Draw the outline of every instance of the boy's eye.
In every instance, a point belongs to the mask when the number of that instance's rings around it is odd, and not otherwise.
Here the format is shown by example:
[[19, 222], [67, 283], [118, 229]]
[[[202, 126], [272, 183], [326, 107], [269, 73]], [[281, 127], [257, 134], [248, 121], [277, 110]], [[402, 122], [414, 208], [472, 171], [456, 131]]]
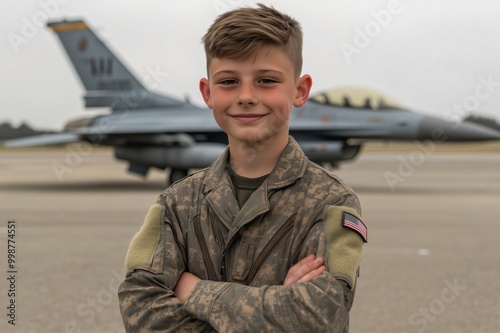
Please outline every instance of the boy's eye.
[[220, 84], [225, 85], [232, 85], [237, 83], [237, 81], [233, 79], [225, 79], [227, 80], [223, 80], [219, 82]]
[[267, 84], [276, 83], [277, 81], [273, 79], [267, 78], [262, 78], [264, 79], [260, 79], [259, 82], [260, 83]]

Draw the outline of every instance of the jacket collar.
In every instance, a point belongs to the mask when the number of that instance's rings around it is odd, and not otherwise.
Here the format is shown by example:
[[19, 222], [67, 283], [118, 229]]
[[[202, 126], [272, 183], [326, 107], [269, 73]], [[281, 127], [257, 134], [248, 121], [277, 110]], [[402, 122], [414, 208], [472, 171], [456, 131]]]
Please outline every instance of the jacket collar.
[[225, 151], [208, 169], [202, 188], [208, 202], [220, 220], [229, 230], [228, 239], [232, 238], [242, 226], [251, 221], [256, 217], [269, 211], [270, 207], [268, 195], [270, 191], [286, 187], [294, 183], [305, 174], [308, 163], [308, 159], [304, 154], [302, 150], [295, 140], [290, 136], [289, 141], [282, 153], [275, 167], [269, 176], [259, 188], [255, 191], [241, 210], [240, 210], [232, 189], [232, 185], [228, 169], [229, 146]]
[[[308, 163], [308, 159], [305, 155], [300, 147], [293, 137], [289, 136], [289, 141], [282, 153], [277, 164], [266, 181], [268, 190], [273, 190], [286, 187], [294, 183], [304, 175]], [[227, 147], [223, 154], [209, 167], [203, 186], [203, 192], [206, 193], [229, 181], [230, 179], [227, 168], [229, 156], [229, 147]]]

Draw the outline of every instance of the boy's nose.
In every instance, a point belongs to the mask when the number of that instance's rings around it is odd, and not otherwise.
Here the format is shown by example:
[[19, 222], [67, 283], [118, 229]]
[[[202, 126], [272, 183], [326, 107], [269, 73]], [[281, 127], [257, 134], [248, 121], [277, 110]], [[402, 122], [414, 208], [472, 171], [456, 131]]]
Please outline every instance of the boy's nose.
[[241, 105], [249, 105], [256, 104], [256, 100], [255, 93], [253, 87], [251, 83], [242, 83], [240, 86], [238, 97], [238, 104]]

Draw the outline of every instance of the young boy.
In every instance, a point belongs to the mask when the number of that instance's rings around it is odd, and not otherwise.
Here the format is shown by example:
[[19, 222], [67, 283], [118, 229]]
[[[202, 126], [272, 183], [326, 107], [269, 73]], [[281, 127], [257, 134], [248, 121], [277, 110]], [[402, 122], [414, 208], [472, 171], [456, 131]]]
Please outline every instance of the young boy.
[[272, 8], [260, 4], [257, 8], [241, 8], [219, 16], [203, 38], [206, 52], [208, 77], [200, 80], [200, 91], [220, 127], [228, 135], [229, 145], [224, 154], [210, 166], [175, 183], [161, 194], [157, 203], [150, 208], [143, 225], [132, 241], [126, 259], [128, 273], [119, 290], [120, 307], [127, 332], [348, 332], [349, 314], [353, 299], [362, 245], [366, 239], [366, 228], [359, 218], [360, 210], [359, 202], [353, 191], [335, 176], [309, 161], [293, 138], [288, 135], [289, 121], [293, 105], [300, 108], [307, 100], [312, 83], [310, 75], [300, 75], [302, 63], [302, 33], [298, 22]]

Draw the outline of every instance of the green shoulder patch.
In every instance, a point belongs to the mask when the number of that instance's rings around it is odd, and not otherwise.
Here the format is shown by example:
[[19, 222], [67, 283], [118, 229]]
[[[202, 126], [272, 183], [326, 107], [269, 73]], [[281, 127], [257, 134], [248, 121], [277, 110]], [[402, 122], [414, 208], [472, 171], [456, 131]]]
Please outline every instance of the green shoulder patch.
[[162, 212], [163, 207], [159, 204], [156, 204], [151, 206], [146, 216], [143, 224], [139, 231], [134, 236], [128, 249], [125, 262], [127, 271], [129, 272], [137, 268], [148, 268], [151, 266], [154, 254], [161, 236]]
[[366, 226], [362, 232], [352, 227], [347, 226], [345, 216], [349, 216], [351, 221], [358, 221], [362, 223], [359, 215], [357, 211], [349, 207], [341, 206], [329, 206], [325, 208], [324, 219], [327, 244], [327, 270], [336, 277], [344, 280], [349, 283], [352, 290], [355, 286], [356, 282], [356, 275], [360, 262], [363, 246], [365, 239], [362, 234], [366, 237]]

